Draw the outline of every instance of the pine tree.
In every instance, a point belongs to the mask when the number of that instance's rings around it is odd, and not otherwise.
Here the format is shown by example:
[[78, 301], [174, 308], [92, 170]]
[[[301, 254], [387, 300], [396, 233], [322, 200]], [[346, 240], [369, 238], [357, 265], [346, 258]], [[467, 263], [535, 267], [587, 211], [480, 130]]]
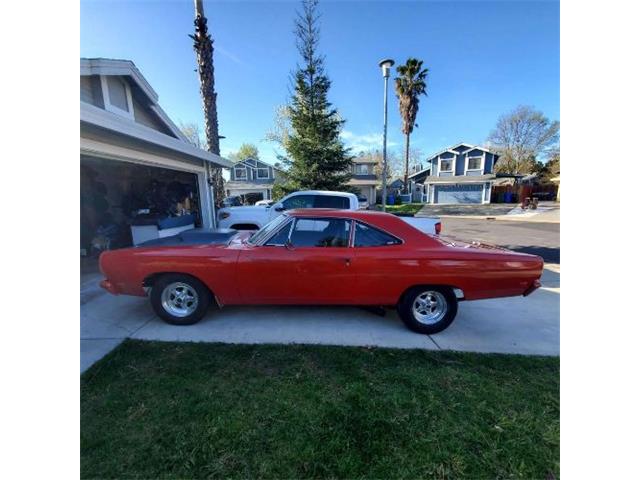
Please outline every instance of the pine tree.
[[302, 11], [298, 14], [295, 26], [297, 48], [302, 58], [302, 63], [293, 74], [294, 92], [288, 109], [291, 131], [285, 146], [287, 155], [282, 159], [288, 168], [284, 190], [316, 189], [321, 190], [344, 190], [347, 182], [351, 176], [350, 170], [352, 158], [349, 151], [342, 142], [339, 136], [344, 123], [327, 98], [331, 83], [324, 70], [324, 58], [318, 54], [319, 30], [318, 23], [317, 0], [304, 0]]

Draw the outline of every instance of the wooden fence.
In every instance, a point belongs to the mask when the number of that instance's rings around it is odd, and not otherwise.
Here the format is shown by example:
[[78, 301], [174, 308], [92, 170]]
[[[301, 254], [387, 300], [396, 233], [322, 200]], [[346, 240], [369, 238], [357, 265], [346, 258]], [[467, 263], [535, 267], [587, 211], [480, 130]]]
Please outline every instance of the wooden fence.
[[542, 201], [550, 200], [552, 201], [556, 199], [558, 186], [553, 184], [548, 185], [514, 185], [516, 186], [508, 185], [493, 186], [491, 193], [491, 203], [520, 203], [525, 197], [535, 197]]

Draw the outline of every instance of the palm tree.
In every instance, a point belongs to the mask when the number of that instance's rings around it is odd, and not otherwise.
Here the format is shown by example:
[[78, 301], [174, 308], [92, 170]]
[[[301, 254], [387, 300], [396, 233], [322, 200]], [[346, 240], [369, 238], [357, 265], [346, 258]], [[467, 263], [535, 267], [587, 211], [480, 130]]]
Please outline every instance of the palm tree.
[[399, 107], [402, 120], [402, 131], [405, 135], [405, 159], [404, 190], [408, 194], [409, 147], [410, 138], [413, 128], [418, 126], [415, 122], [419, 106], [420, 95], [427, 95], [427, 88], [426, 79], [428, 72], [428, 68], [422, 68], [423, 61], [413, 58], [409, 58], [405, 64], [397, 66], [397, 71], [399, 76], [395, 78], [395, 87], [396, 95], [399, 101]]
[[[213, 43], [208, 33], [207, 20], [203, 12], [202, 0], [194, 0], [195, 6], [195, 35], [190, 35], [194, 42], [194, 49], [196, 53], [200, 85], [200, 91], [203, 103], [205, 126], [205, 133], [208, 151], [220, 156], [217, 111], [213, 61]], [[218, 207], [224, 198], [224, 186], [221, 168], [212, 166], [206, 161], [210, 179], [214, 192], [214, 202]]]

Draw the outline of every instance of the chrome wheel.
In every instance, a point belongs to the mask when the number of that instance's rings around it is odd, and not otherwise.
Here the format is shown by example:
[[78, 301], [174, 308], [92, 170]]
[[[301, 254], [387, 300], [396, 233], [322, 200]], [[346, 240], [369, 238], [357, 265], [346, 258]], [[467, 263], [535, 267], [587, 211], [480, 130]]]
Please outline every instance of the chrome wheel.
[[425, 291], [416, 296], [412, 306], [412, 312], [416, 320], [421, 323], [427, 325], [431, 325], [440, 321], [446, 314], [448, 307], [446, 299], [444, 295], [438, 291]]
[[196, 291], [191, 285], [180, 282], [175, 282], [166, 286], [162, 292], [161, 297], [161, 304], [165, 311], [171, 315], [177, 317], [186, 317], [190, 315], [197, 309], [198, 303], [198, 295]]

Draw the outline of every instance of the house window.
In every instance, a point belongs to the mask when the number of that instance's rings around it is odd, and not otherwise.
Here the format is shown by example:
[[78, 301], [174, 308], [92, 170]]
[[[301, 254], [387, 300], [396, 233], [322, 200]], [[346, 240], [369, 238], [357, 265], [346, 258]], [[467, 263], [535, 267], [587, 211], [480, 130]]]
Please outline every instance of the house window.
[[481, 170], [482, 168], [482, 156], [478, 156], [474, 157], [468, 157], [467, 160], [467, 171], [472, 170]]
[[247, 178], [247, 172], [246, 168], [242, 167], [236, 167], [234, 170], [235, 174], [235, 178], [238, 180], [246, 180]]
[[269, 177], [269, 169], [267, 168], [258, 168], [257, 171], [257, 178], [260, 179], [268, 179]]
[[356, 164], [355, 167], [355, 173], [358, 175], [368, 175], [369, 173], [369, 165], [367, 164]]
[[105, 109], [109, 111], [126, 117], [133, 118], [133, 107], [131, 91], [129, 85], [120, 77], [111, 75], [109, 76], [101, 76], [101, 84]]
[[442, 172], [452, 172], [453, 170], [453, 159], [440, 159], [440, 166], [439, 171]]

